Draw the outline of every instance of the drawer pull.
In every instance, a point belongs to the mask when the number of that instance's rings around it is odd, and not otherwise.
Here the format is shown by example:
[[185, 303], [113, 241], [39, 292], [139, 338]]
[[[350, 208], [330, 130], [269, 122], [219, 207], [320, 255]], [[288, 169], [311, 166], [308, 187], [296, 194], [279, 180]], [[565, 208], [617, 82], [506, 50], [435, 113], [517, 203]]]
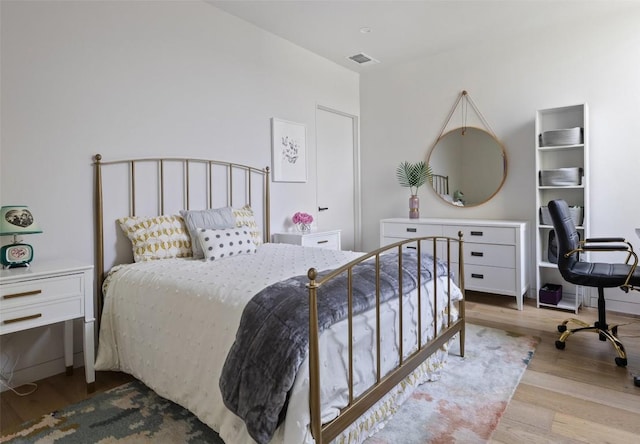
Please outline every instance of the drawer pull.
[[472, 273], [471, 276], [473, 278], [483, 279], [484, 277], [484, 275], [482, 274]]
[[479, 257], [483, 257], [484, 253], [482, 252], [471, 252], [471, 256]]
[[316, 242], [318, 243], [316, 244], [322, 244], [330, 242], [327, 240], [321, 240]]
[[11, 319], [4, 320], [2, 324], [9, 324], [24, 321], [38, 318], [42, 316], [42, 315], [43, 314], [40, 313], [36, 314], [23, 317]]
[[483, 236], [483, 232], [481, 231], [471, 231], [470, 234], [472, 236]]
[[4, 299], [18, 298], [19, 297], [35, 295], [43, 293], [42, 292], [42, 290], [33, 290], [35, 291], [31, 291], [19, 293], [4, 295], [3, 298]]
[[412, 249], [416, 250], [418, 248], [414, 246], [406, 246], [406, 249]]
[[409, 232], [413, 233], [417, 232], [417, 228], [406, 228], [406, 231]]

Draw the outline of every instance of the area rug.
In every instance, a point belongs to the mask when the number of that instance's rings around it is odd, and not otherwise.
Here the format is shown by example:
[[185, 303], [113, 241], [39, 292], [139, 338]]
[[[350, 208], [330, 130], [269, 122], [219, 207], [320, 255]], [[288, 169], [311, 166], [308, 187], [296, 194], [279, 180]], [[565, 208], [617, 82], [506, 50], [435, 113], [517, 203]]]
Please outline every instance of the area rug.
[[[532, 337], [516, 335], [500, 330], [467, 324], [465, 358], [458, 356], [458, 341], [454, 341], [445, 372], [440, 380], [422, 384], [382, 429], [365, 442], [368, 444], [485, 443], [495, 429], [533, 354], [538, 341]], [[23, 425], [18, 432], [1, 437], [0, 443], [59, 443], [63, 444], [114, 443], [196, 443], [224, 444], [218, 435], [183, 408], [160, 397], [140, 382], [133, 381]]]

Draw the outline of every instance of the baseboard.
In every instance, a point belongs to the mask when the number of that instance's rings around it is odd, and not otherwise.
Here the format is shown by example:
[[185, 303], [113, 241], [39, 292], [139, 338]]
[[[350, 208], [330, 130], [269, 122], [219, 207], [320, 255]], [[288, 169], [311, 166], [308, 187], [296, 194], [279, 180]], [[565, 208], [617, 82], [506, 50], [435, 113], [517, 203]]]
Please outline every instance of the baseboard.
[[[31, 366], [15, 370], [12, 376], [10, 383], [10, 387], [17, 387], [29, 382], [34, 382], [62, 373], [66, 371], [64, 360], [64, 356], [60, 358], [48, 361]], [[82, 352], [74, 353], [73, 360], [74, 368], [84, 367], [84, 356]], [[0, 391], [5, 391], [9, 389], [3, 384]]]

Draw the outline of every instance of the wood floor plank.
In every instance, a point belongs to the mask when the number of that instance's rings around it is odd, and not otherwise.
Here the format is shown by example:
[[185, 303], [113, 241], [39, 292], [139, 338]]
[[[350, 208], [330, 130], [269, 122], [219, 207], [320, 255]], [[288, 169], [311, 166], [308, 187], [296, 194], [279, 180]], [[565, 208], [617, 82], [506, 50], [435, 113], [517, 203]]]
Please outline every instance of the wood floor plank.
[[640, 434], [628, 432], [622, 429], [586, 420], [559, 412], [554, 420], [553, 431], [556, 434], [579, 440], [580, 442], [591, 443], [635, 443], [639, 442]]

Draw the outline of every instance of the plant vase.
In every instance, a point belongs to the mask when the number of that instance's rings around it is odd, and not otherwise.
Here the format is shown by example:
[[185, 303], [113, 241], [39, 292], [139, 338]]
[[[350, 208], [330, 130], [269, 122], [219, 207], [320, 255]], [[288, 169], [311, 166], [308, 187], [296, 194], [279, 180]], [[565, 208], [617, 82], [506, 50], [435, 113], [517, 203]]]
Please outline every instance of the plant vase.
[[417, 195], [411, 195], [409, 201], [409, 218], [412, 219], [417, 219], [420, 217], [419, 214], [419, 199]]
[[298, 223], [300, 224], [296, 224], [297, 230], [303, 233], [307, 233], [310, 232], [311, 228], [311, 226], [310, 224]]

